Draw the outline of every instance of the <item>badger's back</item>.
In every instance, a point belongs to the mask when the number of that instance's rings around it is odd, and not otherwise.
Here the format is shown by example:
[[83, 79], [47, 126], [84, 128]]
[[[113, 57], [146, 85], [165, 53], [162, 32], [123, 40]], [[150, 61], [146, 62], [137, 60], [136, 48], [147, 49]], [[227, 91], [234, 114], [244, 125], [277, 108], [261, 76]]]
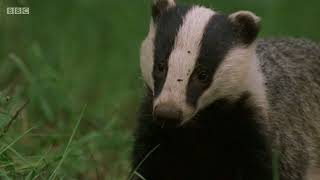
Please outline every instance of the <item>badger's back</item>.
[[[282, 158], [280, 158], [282, 169], [289, 174], [287, 176], [299, 177], [299, 174], [292, 174], [293, 170], [300, 169], [302, 173], [320, 165], [320, 80], [320, 48], [319, 44], [307, 40], [299, 39], [268, 39], [264, 40], [259, 40], [257, 51], [262, 71], [264, 75], [269, 106], [268, 111], [270, 129], [274, 139], [274, 146], [281, 152]], [[305, 162], [309, 162], [309, 167], [305, 168]]]

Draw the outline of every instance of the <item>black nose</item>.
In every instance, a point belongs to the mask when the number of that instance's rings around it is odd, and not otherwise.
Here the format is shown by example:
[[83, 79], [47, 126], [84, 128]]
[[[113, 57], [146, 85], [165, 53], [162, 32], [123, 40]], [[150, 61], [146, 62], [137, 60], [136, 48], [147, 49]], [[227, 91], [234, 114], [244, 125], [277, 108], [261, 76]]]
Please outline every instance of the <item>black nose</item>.
[[[154, 111], [154, 115], [157, 121], [163, 122], [164, 123], [167, 124], [177, 125], [181, 120], [182, 112], [179, 108], [174, 105], [170, 104], [161, 104], [157, 106], [156, 107]], [[164, 122], [162, 121], [166, 121]]]

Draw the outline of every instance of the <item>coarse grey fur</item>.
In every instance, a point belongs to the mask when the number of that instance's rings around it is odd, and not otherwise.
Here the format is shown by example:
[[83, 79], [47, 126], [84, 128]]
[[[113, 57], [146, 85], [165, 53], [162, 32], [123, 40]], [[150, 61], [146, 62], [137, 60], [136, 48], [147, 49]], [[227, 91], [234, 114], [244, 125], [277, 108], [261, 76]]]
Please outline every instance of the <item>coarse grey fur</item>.
[[265, 80], [267, 99], [269, 105], [267, 119], [266, 125], [269, 136], [275, 150], [279, 152], [280, 170], [283, 179], [293, 180], [297, 180], [313, 178], [320, 179], [319, 174], [311, 174], [319, 171], [320, 165], [320, 48], [319, 44], [303, 39], [298, 39], [288, 38], [286, 39], [266, 39], [258, 40], [257, 45], [257, 52], [262, 72], [264, 76]]

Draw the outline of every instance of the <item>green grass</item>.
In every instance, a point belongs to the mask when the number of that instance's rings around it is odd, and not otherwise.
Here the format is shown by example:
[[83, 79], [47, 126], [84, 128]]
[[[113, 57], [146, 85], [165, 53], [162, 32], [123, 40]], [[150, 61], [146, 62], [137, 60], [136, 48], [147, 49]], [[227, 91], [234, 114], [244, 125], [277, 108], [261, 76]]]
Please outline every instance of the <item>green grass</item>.
[[71, 136], [69, 140], [66, 148], [58, 164], [51, 175], [50, 174], [49, 180], [54, 180], [56, 178], [58, 170], [60, 169], [62, 164], [66, 158], [70, 150], [70, 146], [74, 138], [76, 132], [78, 128], [82, 118], [83, 118], [83, 114], [85, 109], [85, 107], [83, 111], [82, 111], [80, 116], [76, 124], [75, 128], [74, 128]]
[[[0, 0], [0, 179], [64, 179], [127, 179], [129, 172], [129, 163], [132, 140], [132, 134], [139, 102], [142, 96], [143, 87], [139, 70], [139, 44], [147, 33], [149, 21], [149, 0], [141, 0], [137, 1], [127, 0], [116, 1], [108, 0], [70, 0], [66, 1], [58, 0], [54, 1], [28, 0]], [[220, 0], [179, 0], [186, 2], [198, 2], [228, 13], [243, 9], [252, 10], [262, 17], [263, 22], [261, 36], [287, 36], [306, 37], [316, 40], [320, 39], [320, 24], [315, 21], [316, 17], [320, 17], [319, 2], [314, 0], [306, 2], [283, 0], [231, 0], [227, 2]], [[30, 6], [31, 15], [26, 16], [13, 16], [5, 15], [6, 6]], [[16, 115], [19, 110], [27, 101], [29, 103]], [[83, 111], [85, 103], [88, 107]], [[80, 124], [79, 117], [83, 113]]]

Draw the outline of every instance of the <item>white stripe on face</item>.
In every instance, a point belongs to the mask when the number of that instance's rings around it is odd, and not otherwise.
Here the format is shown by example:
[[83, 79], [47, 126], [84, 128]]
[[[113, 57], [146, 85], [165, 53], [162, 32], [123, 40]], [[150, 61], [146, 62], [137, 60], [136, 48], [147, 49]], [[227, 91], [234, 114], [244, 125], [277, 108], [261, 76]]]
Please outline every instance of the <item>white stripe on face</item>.
[[152, 77], [152, 73], [154, 62], [154, 44], [156, 33], [155, 26], [153, 22], [151, 20], [149, 33], [147, 37], [144, 41], [143, 41], [140, 52], [140, 68], [142, 72], [142, 75], [147, 85], [153, 90], [154, 86], [154, 82]]
[[227, 98], [230, 100], [235, 100], [239, 98], [244, 92], [248, 92], [252, 95], [256, 105], [266, 108], [267, 107], [266, 98], [263, 75], [260, 71], [260, 69], [256, 55], [256, 47], [255, 43], [247, 47], [235, 47], [229, 51], [225, 58], [219, 66], [214, 76], [213, 82], [210, 86], [201, 96], [198, 101], [198, 105], [197, 110], [203, 109], [211, 103], [220, 98]]
[[193, 116], [194, 112], [193, 108], [188, 106], [186, 100], [186, 96], [187, 86], [190, 76], [193, 71], [198, 57], [200, 52], [202, 38], [207, 25], [212, 16], [216, 13], [210, 9], [208, 9], [203, 7], [195, 6], [187, 13], [184, 19], [183, 24], [180, 29], [177, 35], [175, 40], [175, 44], [171, 53], [168, 60], [168, 70], [166, 80], [164, 85], [160, 94], [154, 103], [154, 107], [162, 103], [170, 103], [175, 105], [181, 109], [183, 113], [183, 120], [189, 119]]

